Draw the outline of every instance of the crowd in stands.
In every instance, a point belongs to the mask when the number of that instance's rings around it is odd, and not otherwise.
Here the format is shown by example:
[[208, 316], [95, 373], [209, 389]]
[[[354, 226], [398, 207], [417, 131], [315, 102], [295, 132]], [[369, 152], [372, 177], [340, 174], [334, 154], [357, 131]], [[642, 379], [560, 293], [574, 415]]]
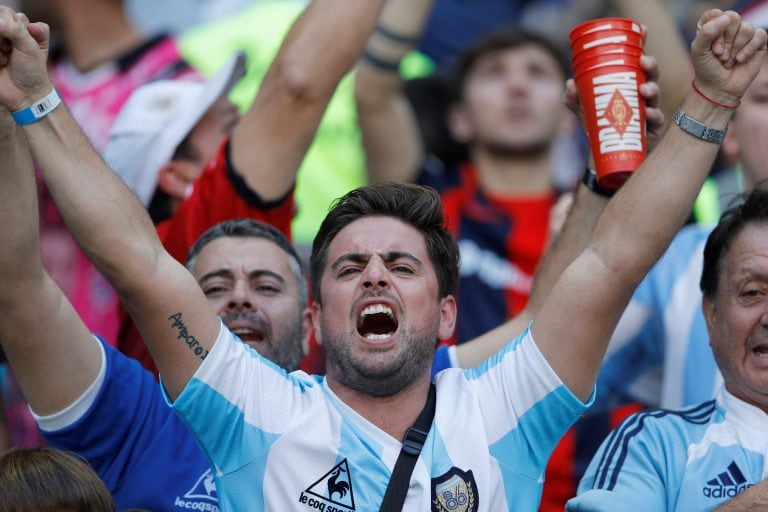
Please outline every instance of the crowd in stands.
[[[768, 506], [768, 135], [767, 1], [761, 0], [365, 0], [173, 0], [0, 0], [0, 391], [0, 488], [0, 510], [457, 510], [631, 510], [757, 510]], [[597, 185], [570, 61], [568, 31], [585, 20], [611, 16], [633, 18], [647, 29], [642, 66], [648, 155], [639, 169], [618, 191]], [[413, 461], [403, 481], [391, 476]]]

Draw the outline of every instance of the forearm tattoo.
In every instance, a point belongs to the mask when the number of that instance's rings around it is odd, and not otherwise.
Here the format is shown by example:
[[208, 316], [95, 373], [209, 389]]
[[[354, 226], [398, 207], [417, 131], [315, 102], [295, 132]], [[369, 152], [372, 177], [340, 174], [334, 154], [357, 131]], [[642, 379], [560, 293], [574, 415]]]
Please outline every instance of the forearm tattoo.
[[180, 312], [172, 315], [167, 319], [172, 320], [171, 327], [177, 329], [178, 333], [177, 339], [181, 339], [193, 352], [203, 360], [207, 357], [209, 351], [202, 347], [195, 337], [189, 333], [185, 325], [182, 320], [182, 315]]

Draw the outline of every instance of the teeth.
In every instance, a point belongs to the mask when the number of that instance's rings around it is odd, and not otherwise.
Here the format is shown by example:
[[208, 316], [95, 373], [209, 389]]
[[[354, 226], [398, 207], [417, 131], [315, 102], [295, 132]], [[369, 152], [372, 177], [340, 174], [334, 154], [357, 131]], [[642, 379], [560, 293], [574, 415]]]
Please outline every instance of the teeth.
[[240, 335], [241, 334], [252, 334], [253, 332], [253, 330], [252, 329], [244, 328], [237, 328], [232, 330], [233, 333], [236, 334]]
[[373, 340], [379, 340], [388, 338], [391, 334], [376, 334], [370, 333], [366, 335], [366, 339]]
[[385, 313], [391, 318], [393, 318], [393, 314], [391, 308], [385, 305], [381, 304], [377, 304], [366, 307], [361, 313], [361, 319], [368, 315], [375, 314]]

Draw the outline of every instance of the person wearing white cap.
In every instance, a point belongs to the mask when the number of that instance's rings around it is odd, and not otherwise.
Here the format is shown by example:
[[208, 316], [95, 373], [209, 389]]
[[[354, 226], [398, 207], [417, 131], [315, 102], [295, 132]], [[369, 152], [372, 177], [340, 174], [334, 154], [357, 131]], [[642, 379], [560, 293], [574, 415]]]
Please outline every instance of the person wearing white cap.
[[173, 202], [164, 208], [166, 212], [153, 219], [156, 223], [169, 217], [179, 203], [191, 195], [194, 182], [202, 172], [202, 165], [215, 156], [214, 152], [240, 119], [238, 109], [226, 97], [245, 73], [245, 56], [238, 52], [212, 77], [204, 83], [187, 80], [162, 80], [149, 83], [136, 89], [121, 110], [111, 130], [105, 156], [106, 163], [112, 168], [148, 208], [161, 191]]

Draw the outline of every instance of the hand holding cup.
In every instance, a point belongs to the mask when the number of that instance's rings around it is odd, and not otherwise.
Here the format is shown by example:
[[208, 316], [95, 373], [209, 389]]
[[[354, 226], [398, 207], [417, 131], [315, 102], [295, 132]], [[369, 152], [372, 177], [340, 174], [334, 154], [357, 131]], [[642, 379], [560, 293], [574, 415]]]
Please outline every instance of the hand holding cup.
[[640, 164], [644, 160], [646, 151], [645, 110], [645, 99], [639, 92], [646, 79], [640, 60], [642, 56], [642, 45], [646, 35], [644, 27], [632, 20], [621, 18], [605, 18], [588, 21], [575, 27], [570, 33], [573, 66], [584, 122], [599, 183], [604, 188], [618, 188]]
[[[661, 101], [661, 95], [658, 83], [659, 73], [658, 59], [650, 55], [644, 55], [640, 57], [639, 63], [646, 76], [646, 81], [639, 86], [639, 94], [645, 101], [646, 136], [647, 152], [652, 151], [662, 134], [662, 129], [665, 121], [665, 117], [660, 107]], [[582, 108], [579, 99], [578, 90], [574, 78], [566, 81], [566, 88], [563, 98], [564, 105], [576, 115], [586, 134], [586, 127]]]

